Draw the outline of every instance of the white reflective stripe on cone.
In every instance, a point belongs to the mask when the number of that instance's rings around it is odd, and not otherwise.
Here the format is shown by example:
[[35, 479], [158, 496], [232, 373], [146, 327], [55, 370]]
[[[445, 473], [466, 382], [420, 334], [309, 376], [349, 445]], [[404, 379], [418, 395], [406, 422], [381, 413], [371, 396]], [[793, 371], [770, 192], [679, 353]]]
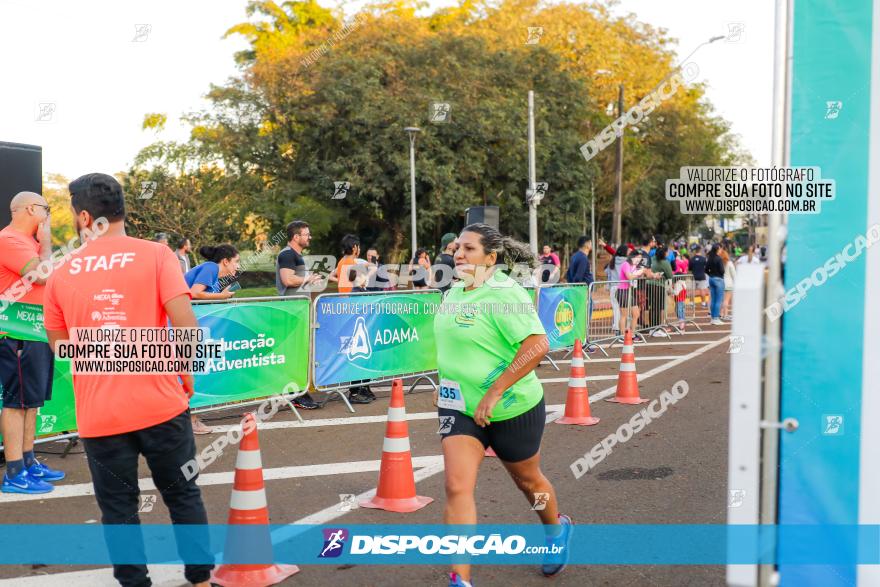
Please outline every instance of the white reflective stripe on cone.
[[264, 489], [256, 490], [244, 491], [233, 489], [230, 502], [230, 508], [240, 510], [254, 510], [267, 507], [267, 503]]
[[409, 437], [399, 438], [391, 438], [385, 437], [383, 443], [383, 452], [392, 453], [409, 452], [410, 449]]
[[406, 421], [406, 413], [404, 407], [389, 407], [387, 421]]
[[586, 378], [580, 377], [582, 378], [570, 378], [568, 383], [569, 387], [575, 387], [577, 388], [586, 387]]
[[620, 369], [619, 369], [621, 372], [626, 371], [636, 371], [636, 368], [634, 363], [623, 363], [623, 361], [620, 365]]
[[624, 345], [622, 348], [622, 354], [629, 353], [633, 353], [634, 351], [633, 346], [631, 345]]
[[583, 358], [577, 357], [573, 357], [571, 360], [571, 366], [574, 367], [582, 367], [584, 366], [584, 362]]
[[235, 466], [236, 469], [248, 470], [261, 469], [262, 467], [261, 458], [261, 454], [259, 450], [239, 450], [237, 456]]

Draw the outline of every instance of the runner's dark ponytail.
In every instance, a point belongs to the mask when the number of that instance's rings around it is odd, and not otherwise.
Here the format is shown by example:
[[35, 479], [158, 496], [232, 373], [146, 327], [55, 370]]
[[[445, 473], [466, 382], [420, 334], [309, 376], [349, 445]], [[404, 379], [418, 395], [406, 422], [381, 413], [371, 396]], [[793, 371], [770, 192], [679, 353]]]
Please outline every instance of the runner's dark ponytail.
[[483, 247], [485, 254], [497, 253], [497, 264], [505, 263], [510, 270], [517, 264], [526, 264], [532, 268], [537, 266], [537, 260], [530, 250], [529, 245], [508, 236], [504, 236], [496, 229], [490, 225], [482, 223], [474, 223], [465, 227], [461, 232], [473, 232], [480, 235], [480, 243]]
[[229, 244], [222, 244], [215, 246], [203, 246], [199, 248], [199, 254], [208, 261], [219, 263], [225, 259], [231, 259], [235, 257], [239, 254], [236, 248]]

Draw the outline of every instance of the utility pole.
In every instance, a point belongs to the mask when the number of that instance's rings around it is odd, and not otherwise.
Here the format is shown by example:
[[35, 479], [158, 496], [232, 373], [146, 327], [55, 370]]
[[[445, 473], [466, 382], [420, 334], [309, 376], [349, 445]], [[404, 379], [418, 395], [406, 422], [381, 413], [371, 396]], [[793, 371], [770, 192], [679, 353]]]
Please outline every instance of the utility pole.
[[[623, 164], [623, 148], [624, 130], [620, 129], [617, 139], [616, 174], [616, 195], [613, 210], [613, 226], [612, 241], [618, 245], [622, 242], [622, 211], [623, 195], [622, 186]], [[618, 109], [618, 118], [623, 116], [624, 108], [624, 83], [619, 84]]]
[[595, 200], [594, 185], [591, 180], [591, 238], [592, 246], [591, 250], [592, 262], [592, 267], [594, 276], [597, 275], [596, 262], [596, 250], [597, 244], [595, 228]]
[[410, 141], [410, 159], [411, 181], [411, 242], [412, 250], [410, 256], [414, 258], [417, 247], [417, 226], [416, 195], [415, 168], [415, 140], [416, 134], [420, 132], [420, 129], [416, 127], [407, 127], [403, 130], [408, 133]]
[[529, 243], [532, 252], [536, 257], [538, 253], [537, 230], [537, 208], [538, 200], [535, 196], [536, 184], [535, 151], [534, 108], [534, 93], [531, 89], [528, 93], [528, 148], [529, 180], [529, 188], [531, 196], [529, 199]]

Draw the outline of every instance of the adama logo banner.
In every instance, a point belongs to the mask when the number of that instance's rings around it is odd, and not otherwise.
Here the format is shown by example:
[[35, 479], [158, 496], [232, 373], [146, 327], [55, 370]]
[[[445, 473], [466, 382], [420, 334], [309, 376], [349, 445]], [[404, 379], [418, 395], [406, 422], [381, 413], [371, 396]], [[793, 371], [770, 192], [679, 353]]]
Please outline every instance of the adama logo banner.
[[315, 303], [315, 314], [318, 325], [314, 332], [315, 385], [322, 387], [353, 381], [387, 378], [402, 374], [436, 370], [436, 349], [433, 326], [434, 314], [442, 299], [439, 291], [426, 293], [372, 294], [319, 297]]

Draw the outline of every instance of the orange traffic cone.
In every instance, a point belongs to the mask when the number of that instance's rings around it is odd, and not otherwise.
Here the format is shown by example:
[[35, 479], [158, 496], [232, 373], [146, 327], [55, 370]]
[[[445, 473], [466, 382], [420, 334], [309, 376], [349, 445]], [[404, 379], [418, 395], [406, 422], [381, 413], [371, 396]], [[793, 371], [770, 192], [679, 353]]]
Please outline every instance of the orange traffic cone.
[[[243, 536], [236, 536], [237, 532], [231, 527], [227, 536], [225, 552], [230, 553], [238, 551], [267, 552], [271, 558], [272, 546], [268, 527], [269, 517], [263, 478], [258, 436], [254, 413], [247, 413], [242, 421], [242, 427], [244, 431], [237, 456], [235, 475], [228, 520], [228, 525], [266, 525], [265, 533], [258, 536], [249, 530], [241, 532]], [[212, 573], [211, 582], [227, 587], [252, 587], [273, 585], [300, 571], [296, 565], [263, 564], [223, 564]], [[255, 538], [260, 542], [256, 546], [253, 542]]]
[[396, 378], [392, 383], [390, 407], [389, 406], [378, 485], [375, 497], [359, 502], [362, 507], [376, 508], [401, 513], [408, 513], [418, 510], [432, 502], [433, 498], [418, 496], [416, 493], [404, 401], [402, 380]]
[[497, 455], [491, 447], [492, 446], [490, 446], [485, 449], [485, 452], [484, 457], [497, 457]]
[[564, 416], [555, 421], [559, 424], [571, 424], [588, 426], [597, 424], [601, 419], [591, 416], [590, 406], [584, 362], [584, 356], [580, 340], [576, 340], [571, 361], [571, 368]]
[[640, 404], [650, 400], [640, 398], [639, 393], [632, 335], [631, 330], [626, 330], [619, 371], [619, 373], [615, 397], [607, 399], [606, 401], [628, 404]]

